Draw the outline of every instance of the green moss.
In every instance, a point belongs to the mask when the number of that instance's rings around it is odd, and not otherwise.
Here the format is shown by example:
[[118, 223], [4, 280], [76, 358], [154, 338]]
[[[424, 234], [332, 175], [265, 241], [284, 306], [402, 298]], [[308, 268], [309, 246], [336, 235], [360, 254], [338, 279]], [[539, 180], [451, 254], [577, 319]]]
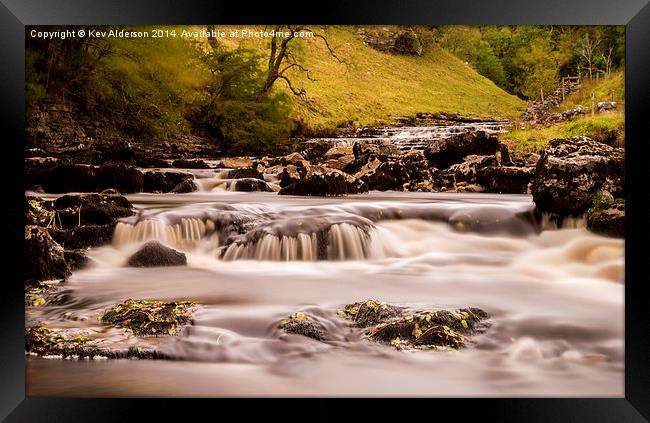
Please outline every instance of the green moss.
[[92, 357], [98, 355], [102, 355], [95, 344], [90, 344], [87, 337], [83, 336], [77, 336], [69, 338], [57, 331], [52, 330], [44, 326], [27, 327], [25, 339], [27, 351], [40, 355], [59, 355], [65, 357], [71, 356], [88, 357]]
[[194, 302], [169, 302], [127, 299], [124, 303], [115, 306], [105, 311], [99, 318], [102, 322], [131, 330], [135, 335], [172, 335], [176, 334], [179, 326], [188, 323], [196, 305]]

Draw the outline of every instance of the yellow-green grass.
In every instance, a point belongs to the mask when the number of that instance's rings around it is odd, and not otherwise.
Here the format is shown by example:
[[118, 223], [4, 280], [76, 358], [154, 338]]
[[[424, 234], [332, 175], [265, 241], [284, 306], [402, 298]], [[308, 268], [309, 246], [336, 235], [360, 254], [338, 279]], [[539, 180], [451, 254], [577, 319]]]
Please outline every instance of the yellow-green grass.
[[624, 104], [625, 94], [624, 69], [611, 74], [610, 76], [598, 79], [586, 80], [582, 81], [579, 90], [566, 97], [565, 101], [554, 111], [562, 112], [574, 108], [579, 104], [591, 110], [591, 99], [592, 93], [594, 93], [595, 103], [609, 101], [616, 101], [618, 110], [624, 110]]
[[[357, 27], [312, 27], [316, 31], [326, 36], [330, 45], [345, 63], [340, 63], [331, 56], [322, 39], [297, 39], [291, 42], [297, 49], [296, 55], [310, 72], [315, 81], [309, 80], [306, 74], [295, 68], [287, 72], [295, 87], [304, 87], [311, 106], [295, 101], [293, 115], [304, 122], [310, 129], [323, 129], [343, 125], [361, 126], [390, 123], [392, 116], [413, 116], [419, 112], [455, 114], [472, 117], [515, 119], [525, 110], [525, 102], [499, 88], [491, 81], [477, 73], [463, 62], [431, 42], [425, 44], [422, 56], [406, 56], [380, 52], [365, 45], [357, 32]], [[258, 49], [266, 55], [269, 50], [270, 40], [255, 38], [227, 38], [219, 40], [231, 49], [238, 45]], [[284, 81], [277, 80], [277, 89], [289, 91]], [[218, 27], [226, 32], [243, 27]]]
[[516, 130], [500, 135], [500, 139], [508, 143], [517, 150], [532, 152], [539, 152], [544, 149], [550, 140], [558, 138], [565, 138], [573, 136], [587, 136], [593, 139], [620, 147], [624, 146], [625, 129], [624, 128], [624, 114], [621, 110], [614, 113], [610, 113], [584, 117], [547, 127]]

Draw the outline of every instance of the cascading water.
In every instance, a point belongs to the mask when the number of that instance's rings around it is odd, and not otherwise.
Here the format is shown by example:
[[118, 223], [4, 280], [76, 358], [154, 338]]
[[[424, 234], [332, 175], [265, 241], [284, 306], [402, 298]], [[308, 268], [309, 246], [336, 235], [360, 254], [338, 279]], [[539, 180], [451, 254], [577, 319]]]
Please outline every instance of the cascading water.
[[[537, 217], [529, 195], [378, 193], [337, 198], [283, 197], [272, 193], [205, 192], [180, 196], [135, 194], [128, 197], [138, 208], [138, 215], [120, 220], [111, 243], [88, 251], [90, 266], [74, 272], [65, 285], [64, 302], [30, 308], [26, 324], [45, 324], [54, 329], [73, 329], [102, 348], [150, 348], [173, 360], [50, 360], [27, 358], [28, 395], [118, 396], [167, 395], [407, 395], [500, 396], [527, 395], [614, 396], [623, 394], [623, 355], [624, 241], [590, 234], [577, 219], [558, 228], [548, 217]], [[342, 306], [369, 298], [414, 308], [447, 309], [474, 306], [489, 311], [493, 326], [458, 353], [406, 352], [371, 343], [336, 314]], [[97, 319], [104, 310], [129, 298], [198, 302], [201, 307], [192, 315], [192, 325], [177, 336], [151, 338], [125, 335], [123, 330], [106, 326]], [[187, 255], [187, 265], [161, 268], [127, 268], [127, 258], [152, 238]], [[321, 343], [302, 336], [278, 337], [277, 322], [297, 311], [318, 317], [329, 331], [332, 340]]]

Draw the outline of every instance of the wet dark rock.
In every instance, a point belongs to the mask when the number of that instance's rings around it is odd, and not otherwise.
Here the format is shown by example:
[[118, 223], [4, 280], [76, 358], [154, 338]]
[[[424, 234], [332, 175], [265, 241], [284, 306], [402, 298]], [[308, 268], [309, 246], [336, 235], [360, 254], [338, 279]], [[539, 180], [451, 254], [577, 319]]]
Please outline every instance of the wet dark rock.
[[263, 174], [256, 169], [252, 168], [238, 168], [231, 170], [228, 174], [228, 178], [235, 179], [251, 178], [263, 180]]
[[539, 211], [551, 213], [558, 216], [580, 216], [590, 208], [595, 194], [599, 191], [608, 191], [616, 198], [624, 198], [624, 171], [625, 165], [624, 150], [620, 148], [614, 148], [585, 137], [574, 137], [567, 139], [560, 139], [552, 140], [543, 152], [536, 166], [532, 188], [533, 199]]
[[265, 181], [260, 179], [250, 178], [241, 178], [234, 181], [235, 186], [234, 187], [235, 191], [248, 192], [272, 192], [272, 190]]
[[85, 225], [70, 229], [60, 230], [51, 230], [50, 235], [54, 240], [66, 249], [80, 249], [100, 246], [111, 242], [112, 237], [115, 227], [115, 223], [103, 225]]
[[490, 166], [479, 170], [477, 176], [477, 182], [486, 188], [487, 191], [493, 193], [501, 193], [524, 194], [528, 192], [528, 186], [533, 176], [533, 169], [531, 168], [508, 166]]
[[181, 159], [177, 159], [172, 162], [172, 166], [175, 168], [198, 169], [209, 169], [212, 167], [206, 163], [202, 160], [198, 159], [193, 160]]
[[302, 313], [295, 313], [283, 320], [278, 324], [278, 328], [289, 334], [300, 335], [319, 341], [325, 341], [329, 339], [329, 337], [325, 328], [315, 317]]
[[75, 192], [90, 192], [95, 191], [95, 170], [94, 166], [73, 164], [62, 164], [51, 168], [30, 170], [26, 169], [25, 180], [26, 186], [40, 185], [45, 192], [52, 193]]
[[100, 316], [100, 320], [105, 323], [118, 327], [129, 329], [136, 335], [152, 335], [156, 336], [165, 335], [173, 335], [178, 333], [181, 326], [190, 323], [191, 316], [196, 307], [196, 303], [187, 301], [173, 302], [168, 302], [144, 300], [136, 300], [128, 299], [122, 303], [108, 309]]
[[73, 271], [81, 269], [87, 266], [90, 261], [83, 250], [64, 250], [64, 256], [65, 260], [68, 264], [69, 268]]
[[143, 176], [141, 172], [133, 166], [125, 164], [118, 163], [99, 166], [95, 171], [95, 191], [101, 191], [109, 188], [113, 188], [123, 193], [135, 193], [143, 191]]
[[405, 188], [405, 184], [416, 183], [424, 180], [429, 177], [428, 166], [427, 161], [421, 156], [405, 156], [400, 158], [390, 159], [380, 163], [373, 169], [369, 167], [367, 171], [357, 173], [355, 176], [365, 183], [369, 190], [378, 190], [383, 191], [390, 190], [403, 191]]
[[296, 165], [303, 162], [306, 159], [299, 153], [295, 152], [281, 158], [280, 163], [281, 165], [285, 165], [292, 164]]
[[597, 194], [592, 206], [588, 211], [587, 224], [587, 228], [594, 233], [601, 235], [620, 238], [625, 238], [625, 199], [610, 200], [605, 198], [601, 193]]
[[339, 171], [333, 170], [327, 173], [312, 173], [308, 176], [284, 187], [279, 191], [279, 195], [325, 196], [334, 196], [364, 192], [367, 188], [363, 182], [358, 180], [351, 176]]
[[152, 171], [144, 172], [143, 176], [144, 186], [144, 192], [161, 193], [165, 193], [170, 192], [179, 184], [187, 180], [193, 180], [193, 175], [188, 173], [178, 172], [166, 172], [155, 170]]
[[424, 153], [430, 164], [440, 169], [444, 169], [456, 163], [462, 163], [465, 157], [471, 155], [494, 155], [499, 149], [499, 141], [497, 137], [489, 134], [484, 131], [479, 130], [455, 135], [449, 138], [439, 140], [428, 145]]
[[145, 244], [134, 254], [128, 259], [127, 266], [134, 267], [148, 267], [171, 266], [183, 266], [187, 264], [187, 260], [185, 254], [165, 246], [157, 241], [150, 241]]
[[289, 167], [284, 167], [281, 173], [280, 180], [280, 187], [284, 188], [285, 187], [294, 183], [300, 180], [300, 176], [296, 168], [289, 170]]
[[477, 173], [480, 170], [490, 166], [495, 166], [497, 162], [495, 156], [491, 155], [485, 155], [481, 156], [477, 155], [472, 155], [465, 157], [463, 163], [455, 164], [442, 172], [442, 175], [448, 177], [456, 183], [463, 182], [467, 182], [476, 183]]
[[62, 229], [70, 229], [85, 225], [102, 225], [113, 224], [117, 219], [135, 214], [132, 204], [123, 196], [115, 195], [93, 194], [86, 194], [82, 195], [64, 195], [55, 200], [52, 205], [52, 209], [56, 211], [56, 224]]
[[499, 151], [499, 164], [503, 166], [513, 166], [514, 164], [511, 159], [510, 151], [509, 150], [508, 145], [504, 143], [500, 143], [498, 153]]
[[25, 228], [25, 280], [34, 279], [39, 281], [55, 279], [63, 279], [70, 275], [70, 270], [65, 260], [63, 248], [53, 240], [46, 229], [40, 226], [28, 225]]
[[189, 179], [186, 179], [176, 185], [171, 191], [173, 193], [188, 193], [192, 192], [197, 191], [198, 188], [195, 182]]
[[301, 156], [306, 160], [310, 161], [316, 159], [324, 157], [325, 153], [330, 149], [329, 145], [325, 143], [312, 142], [307, 144], [307, 146], [304, 150], [300, 151]]

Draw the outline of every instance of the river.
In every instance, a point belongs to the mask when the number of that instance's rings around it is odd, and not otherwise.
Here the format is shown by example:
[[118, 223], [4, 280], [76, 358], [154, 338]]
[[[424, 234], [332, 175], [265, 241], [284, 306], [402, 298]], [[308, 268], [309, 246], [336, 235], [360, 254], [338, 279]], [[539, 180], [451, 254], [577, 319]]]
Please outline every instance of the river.
[[[66, 302], [27, 309], [27, 324], [44, 324], [52, 328], [74, 329], [104, 348], [139, 346], [159, 350], [172, 360], [75, 360], [27, 356], [27, 394], [35, 396], [342, 396], [624, 396], [624, 241], [590, 234], [579, 221], [560, 229], [535, 218], [533, 201], [529, 195], [381, 192], [335, 198], [279, 196], [275, 192], [259, 193], [232, 192], [217, 171], [195, 171], [201, 191], [187, 194], [128, 194], [139, 214], [118, 224], [111, 244], [90, 250], [91, 265], [74, 273], [64, 285]], [[361, 332], [345, 325], [336, 313], [346, 304], [371, 298], [404, 306], [446, 308], [479, 307], [490, 314], [490, 330], [475, 336], [467, 347], [454, 352], [402, 351], [367, 341]], [[100, 323], [97, 316], [108, 307], [127, 299], [192, 300], [200, 304], [190, 325], [177, 336], [140, 338]], [[126, 259], [148, 239], [156, 239], [187, 254], [186, 267], [125, 268]], [[322, 343], [299, 335], [286, 336], [277, 329], [278, 321], [299, 310], [321, 318], [335, 338]]]

